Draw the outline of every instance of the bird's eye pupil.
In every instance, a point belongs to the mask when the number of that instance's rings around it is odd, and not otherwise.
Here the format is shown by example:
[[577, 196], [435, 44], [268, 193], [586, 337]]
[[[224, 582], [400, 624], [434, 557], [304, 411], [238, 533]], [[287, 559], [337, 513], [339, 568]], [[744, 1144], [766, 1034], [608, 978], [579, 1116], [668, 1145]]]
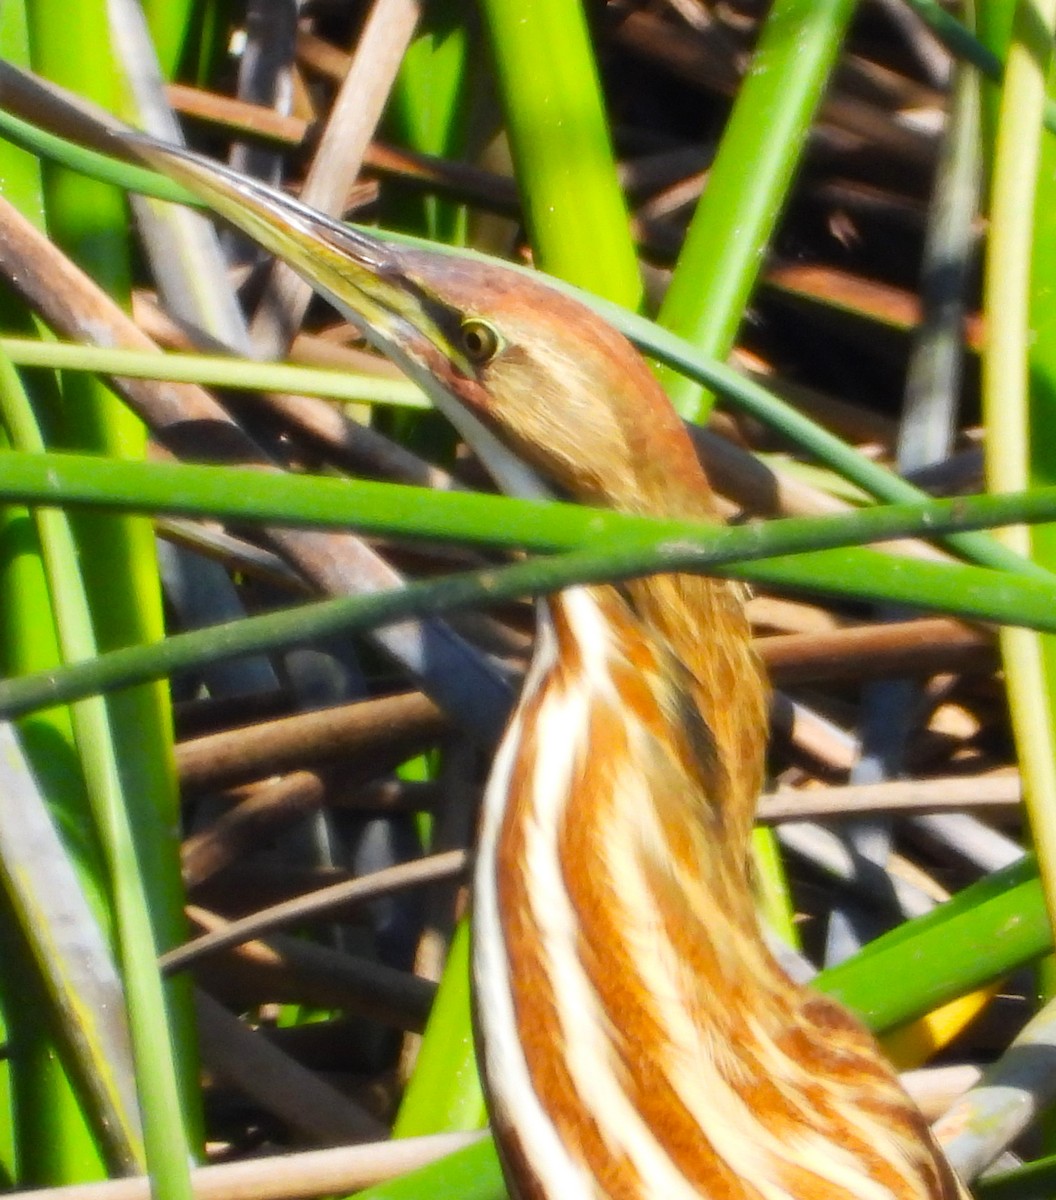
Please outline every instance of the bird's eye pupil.
[[463, 346], [467, 354], [474, 362], [481, 363], [493, 357], [499, 348], [499, 339], [495, 330], [488, 324], [477, 319], [469, 319], [463, 323], [461, 329]]

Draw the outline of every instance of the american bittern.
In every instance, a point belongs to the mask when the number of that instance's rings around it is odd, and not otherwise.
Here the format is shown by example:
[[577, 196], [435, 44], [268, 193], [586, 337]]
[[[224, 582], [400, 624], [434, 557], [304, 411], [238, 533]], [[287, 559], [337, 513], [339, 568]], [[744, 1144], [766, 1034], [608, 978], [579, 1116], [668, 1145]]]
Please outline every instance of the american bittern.
[[[682, 575], [569, 590], [541, 604], [537, 645], [521, 699], [497, 756], [486, 796], [475, 885], [474, 972], [480, 1055], [498, 1145], [511, 1193], [526, 1200], [713, 1197], [776, 1200], [951, 1200], [965, 1194], [872, 1038], [841, 1006], [788, 980], [771, 957], [757, 928], [747, 862], [748, 836], [763, 766], [766, 696], [737, 589], [723, 582]], [[585, 308], [545, 285], [499, 266], [391, 246], [340, 226], [277, 192], [185, 152], [129, 135], [124, 148], [183, 183], [232, 223], [286, 260], [422, 385], [508, 491], [530, 495], [560, 494], [637, 513], [714, 517], [712, 495], [686, 433], [644, 362], [624, 339]]]

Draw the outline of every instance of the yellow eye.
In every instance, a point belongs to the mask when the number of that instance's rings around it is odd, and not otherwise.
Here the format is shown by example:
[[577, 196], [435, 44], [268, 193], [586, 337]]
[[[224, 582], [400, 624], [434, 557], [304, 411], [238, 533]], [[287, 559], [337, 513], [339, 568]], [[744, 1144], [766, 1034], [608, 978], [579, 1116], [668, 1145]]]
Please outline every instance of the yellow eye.
[[468, 358], [477, 365], [482, 365], [494, 357], [501, 347], [501, 340], [496, 330], [487, 322], [478, 318], [468, 318], [462, 322], [460, 329], [462, 347]]

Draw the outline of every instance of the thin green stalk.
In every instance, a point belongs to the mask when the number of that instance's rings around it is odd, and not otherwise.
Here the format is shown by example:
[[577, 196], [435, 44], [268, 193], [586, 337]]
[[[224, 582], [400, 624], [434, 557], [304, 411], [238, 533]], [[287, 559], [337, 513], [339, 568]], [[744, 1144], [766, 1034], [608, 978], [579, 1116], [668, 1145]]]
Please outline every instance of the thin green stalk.
[[432, 1200], [506, 1200], [507, 1193], [493, 1142], [489, 1138], [446, 1156], [438, 1162], [356, 1193], [354, 1200], [421, 1200], [424, 1196]]
[[[813, 983], [855, 1011], [875, 1033], [885, 1033], [1044, 955], [1052, 949], [1053, 939], [1035, 859], [1030, 856], [969, 886], [927, 915], [906, 922], [875, 940], [848, 961], [818, 974]], [[899, 979], [899, 988], [890, 986], [891, 979]]]
[[419, 388], [407, 380], [296, 364], [262, 363], [240, 358], [201, 354], [147, 352], [5, 336], [0, 337], [0, 349], [15, 365], [91, 372], [101, 375], [195, 383], [207, 387], [283, 392], [322, 397], [347, 403], [380, 404], [424, 410], [431, 406]]
[[[776, 0], [767, 16], [751, 64], [738, 93], [659, 314], [659, 323], [689, 341], [705, 356], [722, 361], [729, 354], [794, 175], [848, 23], [856, 6], [854, 0]], [[682, 416], [702, 424], [706, 422], [714, 397], [683, 377], [665, 369], [660, 378]]]
[[[178, 1139], [183, 1119], [172, 1073], [173, 1052], [164, 1018], [165, 1002], [157, 966], [147, 898], [133, 844], [106, 703], [99, 698], [86, 698], [73, 709], [73, 728], [96, 824], [106, 859], [126, 992], [130, 1009], [138, 1002], [139, 1013], [154, 1013], [153, 1019], [132, 1025], [141, 1096], [156, 1108], [143, 1120], [147, 1130], [160, 1119], [167, 1123], [161, 1154], [148, 1144], [148, 1162], [152, 1170], [187, 1170], [187, 1143]], [[66, 513], [58, 508], [38, 508], [35, 517], [63, 657], [68, 661], [89, 658], [98, 652], [86, 591], [77, 567], [79, 556]], [[9, 363], [0, 360], [0, 400], [5, 424], [15, 444], [38, 452], [42, 446], [33, 413], [23, 399], [18, 379]], [[178, 1169], [166, 1160], [164, 1150], [177, 1136]], [[129, 1146], [133, 1158], [143, 1149]]]
[[[1056, 504], [1053, 488], [1026, 495], [934, 501], [922, 508], [873, 509], [847, 517], [795, 519], [754, 526], [716, 529], [687, 523], [647, 520], [569, 506], [538, 508], [536, 531], [516, 540], [548, 548], [590, 545], [593, 549], [574, 549], [559, 557], [456, 575], [380, 594], [341, 598], [175, 636], [155, 644], [128, 647], [61, 670], [0, 682], [0, 715], [14, 716], [40, 707], [149, 679], [205, 662], [300, 643], [337, 632], [372, 628], [413, 615], [432, 615], [472, 605], [555, 591], [575, 583], [627, 578], [659, 571], [698, 570], [783, 583], [809, 576], [812, 590], [932, 607], [986, 620], [1013, 621], [1056, 632], [1050, 585], [968, 566], [887, 557], [877, 572], [864, 571], [860, 550], [833, 550], [790, 558], [769, 556], [843, 545], [864, 535], [888, 540], [922, 524], [933, 526], [946, 521], [1052, 519]], [[414, 517], [405, 511], [395, 525], [372, 514], [358, 522], [373, 529], [410, 528]], [[503, 501], [509, 513], [530, 520], [531, 503]], [[537, 523], [550, 508], [561, 520], [541, 537]], [[453, 512], [472, 511], [472, 497], [454, 496]], [[398, 489], [401, 498], [417, 489]]]
[[[7, 452], [1, 455], [0, 499], [46, 505], [84, 506], [124, 512], [143, 512], [325, 528], [353, 528], [368, 534], [457, 541], [500, 548], [524, 548], [547, 552], [620, 541], [631, 545], [664, 539], [670, 561], [699, 552], [688, 544], [699, 542], [712, 557], [696, 560], [695, 565], [857, 546], [904, 536], [940, 537], [945, 531], [1051, 521], [1056, 501], [1056, 485], [1018, 494], [968, 496], [875, 507], [821, 517], [787, 518], [756, 525], [732, 527], [638, 516], [584, 506], [324, 477], [262, 472], [245, 468], [166, 463], [146, 464], [68, 454]], [[906, 586], [920, 587], [921, 603], [960, 611], [974, 599], [957, 594], [969, 579], [999, 581], [1008, 597], [1052, 594], [1049, 579], [855, 549], [811, 555], [799, 573], [781, 568], [781, 578], [800, 587], [847, 595], [904, 594]], [[829, 565], [838, 562], [841, 570], [855, 569], [855, 577], [841, 580]]]
[[[148, 1167], [160, 1196], [181, 1200], [190, 1196], [188, 1127], [197, 1101], [188, 987], [165, 987], [156, 968], [157, 949], [181, 937], [183, 898], [175, 840], [176, 790], [171, 755], [171, 722], [165, 690], [153, 685], [107, 699], [103, 709], [90, 708], [84, 718], [94, 724], [93, 734], [77, 740], [88, 778], [94, 816], [105, 853], [137, 1070]], [[161, 637], [163, 625], [152, 532], [148, 522], [121, 517], [77, 514], [71, 519], [91, 618], [77, 625], [69, 578], [52, 584], [55, 605], [71, 604], [71, 612], [58, 615], [67, 655], [90, 655], [89, 642], [107, 648]], [[123, 197], [112, 190], [56, 168], [45, 174], [45, 204], [49, 234], [115, 296], [128, 295], [128, 224]], [[58, 0], [35, 0], [29, 11], [33, 61], [39, 72], [109, 108], [120, 100], [110, 46], [108, 6], [104, 0], [81, 0], [73, 6]], [[143, 455], [144, 429], [119, 400], [97, 380], [71, 374], [63, 378], [64, 405], [61, 414], [47, 414], [48, 436], [63, 444], [97, 450], [116, 457]]]
[[[988, 180], [992, 174], [993, 154], [997, 138], [998, 113], [1001, 101], [1005, 62], [1012, 36], [1012, 28], [1018, 0], [986, 0], [974, 4], [974, 28], [983, 47], [996, 61], [996, 70], [983, 72], [986, 83], [982, 93], [983, 150]], [[1047, 107], [1047, 123], [1050, 129], [1056, 128], [1056, 116], [1050, 103]]]
[[142, 5], [151, 33], [151, 37], [161, 69], [166, 78], [171, 79], [175, 73], [180, 57], [186, 46], [189, 33], [197, 22], [196, 11], [200, 6], [196, 0], [142, 0]]
[[[49, 507], [34, 509], [33, 517], [62, 659], [67, 662], [96, 655], [97, 647], [91, 625], [90, 611], [78, 566], [78, 552], [68, 516], [62, 509]], [[107, 721], [106, 705], [97, 697], [80, 702], [72, 709], [72, 729], [97, 826], [115, 796], [120, 799], [113, 745]], [[42, 452], [43, 444], [35, 416], [16, 372], [8, 361], [0, 357], [0, 418], [14, 446], [31, 452]], [[95, 1121], [115, 1122], [116, 1126], [102, 1131], [106, 1140], [117, 1140], [117, 1152], [122, 1166], [136, 1165], [142, 1170], [145, 1164], [138, 1113], [93, 1113]], [[64, 822], [83, 820], [84, 807], [72, 808], [65, 804], [58, 816]], [[85, 1014], [82, 1023], [87, 1028], [102, 1015]], [[93, 886], [97, 896], [106, 889], [97, 879]], [[116, 1061], [111, 1067], [119, 1072], [121, 1064]]]
[[[105, 1173], [105, 1150], [89, 1104], [74, 1087], [78, 1065], [67, 1056], [39, 967], [31, 959], [27, 940], [17, 934], [16, 902], [5, 902], [2, 984], [10, 1052], [5, 1131], [10, 1142], [9, 1172], [24, 1186], [93, 1178]], [[62, 661], [53, 617], [49, 585], [43, 569], [37, 525], [26, 510], [5, 506], [0, 526], [3, 595], [0, 651], [5, 675], [52, 668]], [[65, 842], [83, 889], [100, 921], [108, 922], [108, 897], [96, 832], [82, 818], [87, 802], [85, 780], [77, 759], [71, 711], [58, 707], [19, 723], [19, 736], [53, 816], [66, 833]], [[42, 219], [41, 163], [10, 145], [0, 152], [0, 174], [5, 195], [38, 220]], [[28, 20], [22, 0], [0, 5], [0, 55], [28, 67]], [[32, 381], [32, 402], [44, 411], [55, 408], [59, 397], [52, 379], [39, 376]], [[3, 322], [9, 328], [30, 330], [29, 315], [8, 295], [0, 303]]]
[[756, 902], [760, 917], [767, 927], [788, 946], [799, 949], [801, 941], [795, 919], [795, 910], [780, 849], [773, 828], [758, 826], [752, 832], [752, 853], [754, 862]]
[[76, 864], [64, 845], [16, 731], [9, 723], [0, 723], [0, 784], [7, 803], [0, 805], [0, 880], [26, 946], [30, 948], [51, 1020], [60, 1032], [61, 1043], [94, 1118], [95, 1131], [114, 1167], [122, 1173], [141, 1173], [145, 1165], [133, 1066], [121, 983], [109, 944], [78, 878]]
[[[1056, 275], [1056, 185], [1053, 173], [1056, 169], [1056, 146], [1051, 138], [1041, 137], [1039, 168], [1034, 199], [1033, 227], [1030, 233], [1029, 334], [1024, 350], [1030, 387], [1026, 419], [1028, 426], [1029, 458], [1025, 466], [1031, 484], [1042, 485], [1056, 477], [1056, 451], [1053, 446], [1052, 429], [1056, 414], [1056, 351], [1047, 343], [1056, 327], [1056, 304], [1051, 283]], [[1031, 664], [1044, 691], [1036, 693], [1035, 704], [1038, 715], [1047, 715], [1050, 734], [1056, 727], [1056, 639], [1043, 637], [1036, 639], [1037, 657]], [[1056, 563], [1056, 529], [1049, 527], [1030, 534], [1029, 543], [1035, 559], [1051, 569]], [[1051, 855], [1051, 843], [1039, 839], [1033, 814], [1031, 830], [1044, 877], [1056, 874], [1056, 868]], [[1044, 962], [1036, 977], [1040, 993], [1051, 998], [1056, 987], [1052, 957]], [[1050, 1150], [1055, 1146], [1053, 1117], [1049, 1113], [1041, 1124], [1042, 1146]], [[1050, 829], [1056, 824], [1056, 814], [1040, 795], [1035, 800], [1033, 808], [1044, 807], [1043, 819]], [[1053, 93], [1053, 73], [1050, 61], [1048, 91]], [[1053, 898], [1049, 892], [1050, 912]]]
[[1050, 1200], [1056, 1190], [1056, 1156], [1048, 1156], [1010, 1171], [991, 1174], [973, 1183], [973, 1193], [977, 1200]]
[[632, 309], [638, 306], [642, 294], [637, 261], [625, 205], [617, 177], [598, 73], [581, 0], [532, 0], [512, 4], [507, 0], [480, 0], [492, 47], [526, 223], [538, 264], [544, 270]]
[[[416, 33], [404, 56], [386, 110], [384, 123], [386, 135], [412, 151], [458, 160], [465, 156], [470, 106], [484, 67], [481, 31], [475, 13], [461, 0], [435, 0], [423, 6]], [[466, 240], [467, 206], [392, 181], [386, 188], [382, 217], [385, 223], [437, 241], [460, 245]], [[379, 429], [412, 450], [421, 450], [432, 462], [447, 463], [453, 460], [457, 438], [451, 426], [436, 412], [428, 416], [382, 413]]]
[[[338, 633], [362, 632], [415, 616], [430, 616], [499, 601], [547, 594], [575, 584], [617, 581], [661, 571], [684, 571], [703, 568], [735, 578], [764, 579], [787, 587], [790, 568], [802, 559], [770, 558], [751, 567], [715, 565], [720, 556], [708, 549], [691, 548], [688, 544], [671, 553], [651, 545], [574, 552], [504, 568], [452, 576], [383, 593], [337, 599], [170, 637], [160, 643], [110, 651], [90, 661], [47, 672], [0, 682], [0, 714], [13, 716], [104, 691], [113, 690], [229, 658], [299, 645]], [[924, 595], [919, 577], [901, 588], [897, 576], [864, 584], [847, 581], [856, 568], [835, 552], [810, 556], [814, 564], [830, 567], [819, 591], [836, 594], [854, 591], [856, 596], [956, 614], [983, 621], [1013, 622], [1056, 633], [1051, 589], [1030, 582], [995, 579], [986, 569], [965, 567], [952, 580], [945, 575], [930, 598]], [[961, 589], [960, 599], [949, 600], [947, 588]]]
[[[155, 198], [194, 207], [206, 207], [184, 188], [151, 170], [118, 160], [78, 145], [74, 142], [48, 132], [0, 107], [0, 129], [6, 139], [39, 155], [43, 158], [63, 165], [99, 182]], [[0, 91], [0, 100], [5, 99]]]
[[[424, 8], [420, 27], [405, 56], [386, 113], [386, 126], [391, 129], [398, 143], [418, 152], [448, 158], [462, 158], [466, 151], [467, 113], [480, 67], [481, 49], [478, 23], [461, 0], [434, 0]], [[398, 217], [393, 221], [393, 201], [387, 197], [388, 222], [415, 230], [432, 239], [458, 245], [465, 241], [466, 206], [415, 191], [405, 194], [396, 189]]]
[[[938, 0], [906, 0], [907, 5], [915, 11], [954, 56], [974, 66], [985, 76], [1000, 83], [1004, 69], [1002, 58], [976, 37], [968, 27], [942, 7]], [[987, 8], [987, 0], [983, 0], [982, 9]]]
[[[1038, 173], [1045, 78], [1051, 59], [1051, 30], [1056, 17], [1056, 0], [1035, 0], [1019, 5], [1009, 55], [998, 123], [984, 297], [988, 334], [982, 361], [983, 406], [987, 435], [986, 468], [988, 487], [997, 492], [1027, 487], [1031, 451], [1029, 349], [1034, 337], [1029, 306], [1034, 203]], [[1024, 793], [1050, 917], [1056, 924], [1056, 681], [1047, 669], [1047, 656], [1041, 637], [1022, 629], [1003, 629], [1000, 634], [1014, 736], [1024, 783]], [[1030, 533], [1021, 528], [1003, 531], [1001, 538], [1023, 556], [1031, 555]]]
[[[30, 959], [25, 939], [16, 937], [14, 906], [4, 899], [0, 921], [3, 926], [0, 983], [6, 1026], [4, 1031], [9, 1053], [3, 1067], [8, 1076], [2, 1095], [12, 1108], [3, 1118], [5, 1137], [12, 1140], [4, 1159], [12, 1177], [24, 1186], [53, 1184], [105, 1175], [104, 1152], [90, 1112], [70, 1083], [77, 1073], [63, 1051], [38, 970]], [[4, 674], [51, 670], [61, 662], [51, 613], [49, 588], [40, 562], [38, 533], [30, 514], [5, 504], [0, 520], [0, 592], [3, 596], [0, 660]], [[96, 914], [105, 918], [107, 902], [99, 847], [93, 831], [77, 824], [76, 815], [84, 812], [86, 801], [84, 781], [75, 755], [73, 729], [69, 709], [53, 708], [19, 722], [20, 737], [51, 810], [66, 832], [66, 848], [77, 864], [78, 876]]]
[[445, 1131], [466, 1131], [485, 1128], [488, 1116], [478, 1075], [472, 1030], [465, 1018], [472, 1005], [469, 990], [470, 966], [470, 938], [468, 921], [464, 919], [458, 925], [449, 949], [442, 982], [432, 1006], [413, 1073], [406, 1086], [393, 1128], [393, 1137], [407, 1137]]

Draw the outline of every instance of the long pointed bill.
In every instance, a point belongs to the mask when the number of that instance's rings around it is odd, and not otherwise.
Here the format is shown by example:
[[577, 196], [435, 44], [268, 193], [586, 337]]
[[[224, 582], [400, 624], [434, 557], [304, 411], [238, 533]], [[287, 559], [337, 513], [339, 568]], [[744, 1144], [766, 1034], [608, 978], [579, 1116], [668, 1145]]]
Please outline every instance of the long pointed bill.
[[459, 348], [458, 331], [463, 315], [406, 273], [409, 259], [422, 257], [422, 252], [404, 253], [376, 238], [347, 227], [279, 191], [185, 150], [131, 132], [121, 141], [137, 158], [186, 187], [217, 213], [286, 263], [360, 330], [367, 340], [404, 370], [458, 429], [506, 492], [527, 497], [548, 498], [553, 494], [530, 468], [510, 452], [468, 407], [464, 398], [475, 385], [475, 369]]
[[467, 372], [471, 368], [452, 344], [449, 313], [410, 282], [402, 269], [398, 252], [376, 238], [350, 229], [284, 193], [185, 150], [134, 133], [125, 139], [129, 149], [147, 164], [183, 185], [218, 214], [297, 271], [314, 289], [343, 311], [379, 349], [398, 357], [430, 347], [456, 368]]
[[[183, 148], [163, 143], [132, 129], [59, 88], [0, 59], [0, 105], [40, 128], [123, 159], [143, 164], [179, 182], [221, 216], [292, 267], [361, 331], [366, 339], [405, 371], [459, 430], [504, 489], [518, 495], [544, 497], [551, 494], [538, 476], [505, 446], [480, 415], [488, 412], [487, 395], [463, 348], [461, 326], [465, 318], [487, 314], [465, 312], [430, 285], [430, 277], [444, 287], [459, 271], [459, 260], [389, 245], [379, 239], [350, 229], [281, 192]], [[487, 269], [491, 276], [502, 269], [498, 266]]]
[[155, 139], [129, 127], [85, 100], [0, 59], [0, 106], [47, 131], [85, 144], [108, 155], [141, 163], [178, 182], [232, 224], [287, 263], [348, 316], [378, 348], [398, 358], [429, 346], [456, 369], [466, 371], [469, 366], [450, 339], [450, 313], [409, 281], [401, 267], [399, 252], [370, 236], [354, 232], [287, 195], [185, 149]]

